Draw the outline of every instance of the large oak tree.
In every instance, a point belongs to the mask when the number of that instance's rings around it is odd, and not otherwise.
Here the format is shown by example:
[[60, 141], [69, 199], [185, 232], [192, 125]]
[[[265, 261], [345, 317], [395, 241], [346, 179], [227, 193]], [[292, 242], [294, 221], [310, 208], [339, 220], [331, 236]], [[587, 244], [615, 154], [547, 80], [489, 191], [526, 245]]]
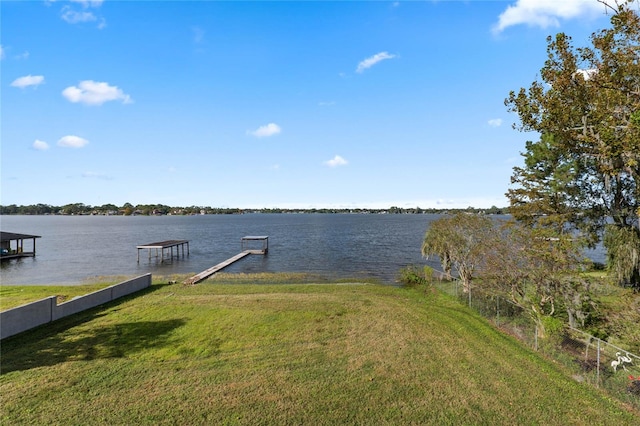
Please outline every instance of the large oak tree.
[[518, 114], [519, 122], [515, 127], [523, 131], [535, 131], [541, 135], [539, 142], [527, 142], [524, 167], [515, 168], [512, 181], [516, 186], [507, 192], [515, 218], [534, 225], [553, 228], [560, 234], [577, 228], [590, 246], [595, 245], [604, 228], [609, 262], [621, 283], [640, 286], [640, 94], [640, 18], [633, 6], [634, 0], [619, 4], [603, 3], [611, 13], [611, 27], [592, 34], [589, 47], [574, 47], [570, 37], [563, 33], [548, 38], [547, 59], [540, 73], [541, 80], [534, 81], [529, 88], [511, 92], [505, 103], [509, 110]]

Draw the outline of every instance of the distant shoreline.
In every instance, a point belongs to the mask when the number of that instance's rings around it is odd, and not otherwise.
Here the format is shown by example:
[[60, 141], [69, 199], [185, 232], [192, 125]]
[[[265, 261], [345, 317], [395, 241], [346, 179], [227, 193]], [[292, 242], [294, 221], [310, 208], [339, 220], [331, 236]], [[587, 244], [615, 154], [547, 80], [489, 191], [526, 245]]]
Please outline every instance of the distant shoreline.
[[482, 208], [468, 207], [464, 209], [447, 209], [425, 208], [416, 207], [412, 208], [391, 207], [384, 209], [362, 208], [309, 208], [305, 209], [277, 208], [246, 209], [236, 208], [222, 208], [195, 206], [185, 207], [174, 207], [156, 204], [140, 205], [135, 206], [128, 204], [120, 207], [110, 204], [99, 206], [93, 206], [77, 203], [61, 206], [53, 206], [41, 204], [24, 206], [10, 205], [6, 206], [0, 205], [0, 215], [60, 215], [64, 216], [87, 215], [128, 216], [154, 216], [173, 215], [180, 216], [222, 214], [311, 214], [315, 213], [330, 214], [446, 214], [462, 212], [477, 214], [504, 215], [509, 213], [509, 207], [498, 207]]

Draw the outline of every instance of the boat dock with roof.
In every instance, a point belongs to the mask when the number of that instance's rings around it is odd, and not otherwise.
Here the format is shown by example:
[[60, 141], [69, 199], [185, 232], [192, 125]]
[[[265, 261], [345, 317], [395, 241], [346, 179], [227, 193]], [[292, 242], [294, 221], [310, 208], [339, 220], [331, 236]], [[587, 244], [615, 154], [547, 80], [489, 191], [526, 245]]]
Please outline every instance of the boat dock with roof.
[[[137, 246], [137, 260], [140, 261], [140, 250], [147, 249], [148, 251], [149, 260], [150, 260], [152, 251], [155, 250], [155, 258], [159, 257], [162, 264], [166, 258], [173, 260], [175, 247], [176, 257], [180, 257], [180, 249], [184, 258], [185, 254], [185, 245], [187, 250], [187, 257], [189, 254], [189, 240], [165, 240], [167, 241], [156, 242]], [[165, 258], [165, 251], [169, 254]]]
[[[0, 231], [0, 255], [2, 260], [26, 257], [35, 257], [36, 253], [36, 239], [42, 236]], [[25, 241], [32, 240], [31, 244], [25, 245]]]

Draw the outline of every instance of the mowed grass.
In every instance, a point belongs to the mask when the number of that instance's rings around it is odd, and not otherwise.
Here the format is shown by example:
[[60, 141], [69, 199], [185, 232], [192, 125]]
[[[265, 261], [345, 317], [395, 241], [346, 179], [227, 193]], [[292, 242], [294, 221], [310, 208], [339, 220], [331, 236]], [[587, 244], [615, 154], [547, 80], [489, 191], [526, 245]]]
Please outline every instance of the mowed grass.
[[418, 290], [376, 285], [336, 284], [273, 285], [223, 284], [214, 281], [189, 287], [178, 285], [153, 285], [150, 290], [2, 341], [0, 388], [0, 424], [126, 425], [135, 424], [297, 424], [332, 425], [339, 424], [532, 425], [639, 424], [640, 415], [589, 386], [575, 382], [557, 367], [490, 326], [483, 318], [443, 296]]
[[51, 286], [47, 285], [21, 286], [14, 285], [8, 286], [4, 285], [0, 286], [0, 311], [2, 311], [36, 301], [51, 296], [57, 296], [57, 304], [63, 303], [77, 296], [81, 296], [102, 289], [118, 282], [107, 281], [98, 283], [76, 286]]
[[[56, 296], [58, 305], [75, 297], [85, 295], [122, 282], [134, 278], [134, 276], [97, 276], [87, 279], [82, 283], [78, 285], [30, 285], [26, 286], [16, 285], [4, 285], [0, 286], [0, 311], [2, 311], [36, 301], [51, 296]], [[175, 277], [159, 277], [159, 282], [153, 276], [153, 280], [158, 283], [165, 283], [174, 278]]]

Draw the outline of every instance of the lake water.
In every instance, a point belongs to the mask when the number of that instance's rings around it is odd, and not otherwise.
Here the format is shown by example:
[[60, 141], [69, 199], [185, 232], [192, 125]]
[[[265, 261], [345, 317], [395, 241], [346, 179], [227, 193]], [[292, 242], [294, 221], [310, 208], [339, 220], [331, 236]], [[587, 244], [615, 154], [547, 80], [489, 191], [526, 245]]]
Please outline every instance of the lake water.
[[[2, 262], [1, 277], [2, 284], [78, 284], [93, 277], [108, 275], [134, 275], [148, 273], [163, 275], [198, 273], [241, 252], [241, 237], [251, 235], [269, 235], [269, 251], [266, 256], [251, 255], [227, 268], [224, 272], [306, 272], [329, 278], [376, 278], [386, 283], [393, 283], [400, 269], [410, 264], [438, 266], [437, 262], [424, 260], [420, 253], [421, 243], [429, 223], [440, 216], [435, 215], [322, 214], [247, 214], [239, 215], [161, 216], [1, 216], [2, 231], [40, 235], [36, 242], [37, 257]], [[141, 250], [138, 264], [136, 246], [171, 239], [189, 240], [190, 255], [159, 264], [153, 256], [150, 262], [146, 250]]]
[[[422, 241], [430, 222], [441, 215], [317, 214], [246, 214], [239, 215], [158, 216], [1, 216], [0, 224], [3, 231], [40, 235], [36, 242], [37, 257], [3, 261], [0, 272], [1, 284], [79, 284], [88, 279], [108, 275], [137, 275], [147, 273], [161, 275], [199, 273], [241, 252], [241, 237], [251, 235], [269, 235], [269, 251], [266, 256], [251, 255], [225, 269], [225, 272], [302, 272], [315, 274], [328, 278], [374, 278], [393, 285], [400, 269], [410, 264], [440, 267], [437, 261], [423, 259], [420, 252]], [[146, 250], [140, 250], [140, 263], [137, 262], [137, 245], [172, 239], [190, 241], [190, 255], [176, 259], [171, 262], [159, 263], [153, 256], [150, 262]], [[594, 260], [603, 262], [604, 254], [601, 248], [587, 254]]]

